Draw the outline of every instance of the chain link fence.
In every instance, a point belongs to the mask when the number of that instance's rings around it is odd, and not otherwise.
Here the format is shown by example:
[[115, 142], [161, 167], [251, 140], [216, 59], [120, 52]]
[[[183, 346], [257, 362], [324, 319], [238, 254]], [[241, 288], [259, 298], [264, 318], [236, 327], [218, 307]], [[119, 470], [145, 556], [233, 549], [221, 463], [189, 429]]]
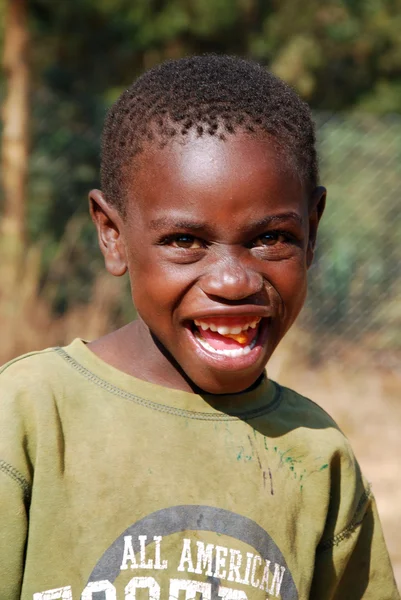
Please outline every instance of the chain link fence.
[[[352, 347], [363, 348], [365, 365], [370, 357], [401, 369], [401, 116], [381, 117], [358, 114], [332, 114], [316, 113], [316, 118], [322, 182], [328, 189], [328, 202], [319, 231], [316, 258], [310, 271], [308, 300], [298, 322], [302, 335], [301, 347], [313, 365], [329, 360], [344, 360], [343, 350]], [[55, 116], [51, 124], [45, 119], [36, 119], [36, 138], [31, 159], [30, 182], [30, 225], [33, 237], [43, 242], [43, 232], [60, 228], [61, 234], [45, 245], [45, 272], [43, 281], [57, 287], [56, 305], [59, 314], [77, 302], [88, 302], [93, 281], [102, 269], [102, 263], [95, 236], [88, 217], [85, 199], [88, 189], [97, 185], [99, 131], [101, 118], [95, 128], [73, 131], [60, 125]], [[132, 316], [131, 301], [128, 293], [119, 299], [118, 318], [110, 317], [110, 327], [120, 325]], [[66, 224], [75, 213], [84, 227], [69, 240], [70, 226]]]
[[321, 181], [328, 189], [328, 202], [319, 233], [316, 260], [310, 271], [308, 300], [300, 319], [301, 328], [311, 335], [310, 358], [315, 362], [336, 358], [344, 347], [360, 345], [377, 359], [400, 364], [401, 332], [401, 118], [396, 115], [386, 118], [363, 115], [316, 114], [316, 118], [321, 169]]

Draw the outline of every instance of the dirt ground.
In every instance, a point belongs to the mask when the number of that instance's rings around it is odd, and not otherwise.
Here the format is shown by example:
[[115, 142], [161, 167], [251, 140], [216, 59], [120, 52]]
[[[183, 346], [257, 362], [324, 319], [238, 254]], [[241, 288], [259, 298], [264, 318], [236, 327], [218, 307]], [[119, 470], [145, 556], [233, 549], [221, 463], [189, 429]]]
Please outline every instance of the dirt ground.
[[268, 370], [270, 377], [312, 399], [325, 409], [335, 420], [350, 440], [364, 474], [371, 483], [377, 502], [386, 540], [391, 557], [398, 586], [401, 591], [401, 357], [389, 356], [368, 356], [361, 347], [344, 349], [342, 356], [330, 359], [326, 357], [318, 367], [307, 364], [303, 357], [305, 353], [296, 340], [296, 330], [271, 359]]

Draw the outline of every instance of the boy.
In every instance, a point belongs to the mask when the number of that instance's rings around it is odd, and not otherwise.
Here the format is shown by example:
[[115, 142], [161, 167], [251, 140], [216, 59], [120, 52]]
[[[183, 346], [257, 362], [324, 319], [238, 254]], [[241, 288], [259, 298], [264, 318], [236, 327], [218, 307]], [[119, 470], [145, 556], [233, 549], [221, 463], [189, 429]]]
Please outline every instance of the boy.
[[0, 598], [45, 600], [148, 600], [349, 599], [395, 600], [398, 596], [370, 489], [362, 477], [348, 443], [333, 421], [316, 404], [268, 380], [263, 370], [271, 354], [297, 316], [305, 299], [307, 270], [312, 261], [318, 224], [324, 208], [325, 190], [319, 186], [313, 127], [308, 109], [290, 88], [255, 64], [235, 58], [206, 55], [166, 63], [140, 77], [111, 108], [106, 121], [102, 147], [102, 189], [90, 193], [90, 206], [107, 269], [115, 276], [129, 273], [138, 320], [90, 344], [77, 340], [65, 348], [50, 349], [15, 360], [2, 370], [0, 462], [2, 519]]

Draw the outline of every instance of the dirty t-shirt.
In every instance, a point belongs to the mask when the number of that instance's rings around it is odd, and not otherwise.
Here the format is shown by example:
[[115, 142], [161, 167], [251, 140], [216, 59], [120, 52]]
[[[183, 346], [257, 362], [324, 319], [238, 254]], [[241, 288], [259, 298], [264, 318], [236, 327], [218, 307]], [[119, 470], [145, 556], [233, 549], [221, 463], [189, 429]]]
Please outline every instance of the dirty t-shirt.
[[223, 410], [217, 397], [197, 395], [154, 385], [122, 373], [100, 360], [78, 339], [68, 347], [52, 349], [19, 358], [3, 368], [0, 379], [0, 599], [45, 600], [182, 600], [351, 599], [394, 600], [398, 597], [372, 494], [362, 476], [348, 443], [331, 418], [313, 402], [264, 378], [257, 388], [239, 396], [225, 397]]

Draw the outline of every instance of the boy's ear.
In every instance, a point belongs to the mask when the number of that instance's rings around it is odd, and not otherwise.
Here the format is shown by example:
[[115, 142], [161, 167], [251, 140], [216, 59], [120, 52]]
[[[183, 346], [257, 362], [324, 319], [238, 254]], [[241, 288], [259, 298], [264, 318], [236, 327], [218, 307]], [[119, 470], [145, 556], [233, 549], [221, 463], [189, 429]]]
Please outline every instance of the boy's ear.
[[318, 226], [325, 207], [327, 191], [323, 186], [318, 186], [313, 191], [309, 201], [309, 234], [307, 252], [307, 268], [311, 266], [313, 260], [316, 241]]
[[91, 217], [97, 229], [99, 245], [105, 260], [106, 269], [114, 276], [122, 276], [127, 270], [127, 264], [126, 255], [121, 232], [122, 219], [117, 209], [109, 205], [100, 190], [94, 189], [89, 194], [89, 207]]

